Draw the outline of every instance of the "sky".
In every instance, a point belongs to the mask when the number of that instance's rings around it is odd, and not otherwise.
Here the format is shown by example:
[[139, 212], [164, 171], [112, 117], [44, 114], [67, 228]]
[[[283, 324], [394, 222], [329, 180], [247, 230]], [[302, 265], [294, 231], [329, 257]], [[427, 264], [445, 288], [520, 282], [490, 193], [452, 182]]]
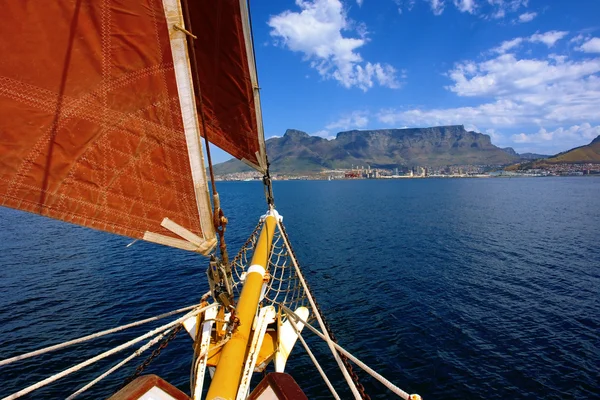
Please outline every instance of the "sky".
[[[513, 147], [518, 153], [529, 152], [552, 154], [588, 143], [600, 133], [600, 0], [324, 0], [251, 0], [250, 5], [266, 138], [283, 135], [288, 127], [333, 140], [337, 132], [355, 129], [379, 129], [463, 124], [468, 129], [490, 135], [493, 144], [502, 147]], [[217, 162], [229, 159], [226, 154], [219, 152], [214, 156]]]

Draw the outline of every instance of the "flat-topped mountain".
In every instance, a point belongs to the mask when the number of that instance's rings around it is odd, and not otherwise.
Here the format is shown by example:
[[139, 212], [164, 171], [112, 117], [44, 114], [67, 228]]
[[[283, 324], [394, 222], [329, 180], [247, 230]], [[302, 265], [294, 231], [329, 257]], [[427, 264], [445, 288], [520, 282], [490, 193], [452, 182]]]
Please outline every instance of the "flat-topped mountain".
[[[466, 131], [462, 125], [424, 128], [367, 130], [353, 130], [338, 133], [335, 139], [331, 140], [316, 136], [311, 136], [299, 130], [288, 129], [283, 137], [272, 138], [266, 141], [268, 155], [272, 171], [282, 173], [314, 172], [326, 169], [345, 168], [358, 165], [386, 168], [422, 166], [438, 167], [439, 166], [472, 164], [476, 165], [507, 164], [519, 161], [519, 156], [508, 153], [492, 144], [489, 136], [471, 131]], [[215, 166], [215, 173], [220, 174], [249, 170], [240, 161], [231, 160]]]

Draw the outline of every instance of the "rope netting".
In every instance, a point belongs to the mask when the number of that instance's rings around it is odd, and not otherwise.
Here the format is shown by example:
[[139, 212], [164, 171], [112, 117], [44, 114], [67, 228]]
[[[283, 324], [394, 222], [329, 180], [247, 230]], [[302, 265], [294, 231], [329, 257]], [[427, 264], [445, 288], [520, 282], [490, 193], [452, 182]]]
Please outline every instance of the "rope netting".
[[[309, 309], [309, 318], [305, 321], [310, 331], [314, 333], [327, 343], [349, 386], [355, 399], [369, 399], [356, 373], [353, 369], [350, 360], [389, 389], [398, 396], [404, 399], [420, 399], [419, 395], [411, 395], [397, 387], [339, 346], [312, 293], [310, 287], [304, 278], [299, 266], [283, 223], [279, 220], [275, 229], [268, 266], [264, 281], [260, 307], [275, 306], [281, 310], [286, 319], [290, 319], [299, 336], [302, 343], [319, 372], [323, 373], [299, 331], [296, 327], [296, 323], [301, 321], [295, 311], [300, 307], [305, 307]], [[251, 266], [251, 259], [261, 231], [268, 226], [261, 220], [231, 263], [233, 282], [233, 293], [235, 298], [239, 298], [247, 271]], [[326, 377], [323, 378], [330, 389], [334, 398], [339, 398], [337, 394]]]
[[[314, 321], [314, 313], [309, 303], [306, 292], [291, 258], [293, 255], [284, 238], [284, 232], [277, 227], [273, 239], [269, 267], [265, 276], [266, 285], [260, 306], [276, 305], [283, 305], [295, 311], [298, 307], [307, 307], [310, 311], [308, 323]], [[234, 297], [239, 297], [247, 270], [250, 266], [253, 251], [264, 223], [260, 222], [247, 240], [231, 263], [234, 282]]]
[[[355, 399], [369, 399], [349, 361], [354, 363], [397, 395], [405, 400], [421, 398], [417, 395], [409, 395], [370, 368], [337, 344], [335, 337], [323, 315], [301, 271], [284, 226], [279, 219], [275, 227], [267, 271], [264, 277], [264, 283], [259, 308], [273, 306], [281, 312], [282, 322], [290, 321], [301, 342], [335, 398], [339, 397], [302, 336], [302, 328], [297, 325], [301, 323], [325, 342], [331, 351]], [[170, 333], [173, 338], [173, 333], [181, 330], [183, 322], [212, 308], [220, 307], [218, 302], [209, 305], [204, 302], [200, 305], [187, 307], [154, 317], [128, 324], [3, 360], [0, 360], [0, 366], [7, 365], [31, 357], [53, 351], [176, 314], [187, 312], [184, 316], [150, 331], [143, 335], [54, 375], [2, 399], [7, 400], [16, 399], [135, 344], [145, 339], [150, 341], [138, 350], [74, 393], [69, 398], [76, 397], [141, 353], [153, 346]], [[239, 298], [245, 277], [251, 265], [251, 260], [262, 229], [266, 229], [267, 225], [261, 220], [231, 263], [232, 290], [234, 299]], [[161, 344], [157, 350], [138, 369], [135, 376], [165, 347], [170, 339]], [[309, 311], [309, 318], [305, 320], [296, 314], [301, 307], [306, 307]], [[209, 296], [209, 292], [202, 296], [204, 300]], [[228, 336], [219, 343], [226, 343]]]

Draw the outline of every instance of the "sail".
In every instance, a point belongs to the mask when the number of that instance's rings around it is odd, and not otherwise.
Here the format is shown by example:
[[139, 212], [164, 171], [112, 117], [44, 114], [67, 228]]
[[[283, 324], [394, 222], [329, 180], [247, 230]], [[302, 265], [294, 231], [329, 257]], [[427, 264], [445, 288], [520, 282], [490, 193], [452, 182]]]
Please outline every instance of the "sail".
[[183, 1], [188, 8], [192, 33], [198, 38], [191, 42], [195, 51], [195, 66], [198, 72], [199, 88], [201, 92], [202, 104], [198, 111], [203, 112], [209, 141], [239, 159], [261, 172], [266, 172], [266, 156], [255, 61], [246, 0], [192, 1]]
[[138, 1], [110, 0], [62, 0], [46, 2], [12, 1], [3, 2], [3, 14], [0, 26], [0, 192], [0, 205], [11, 207], [94, 228], [136, 238], [142, 238], [205, 253], [214, 246], [215, 237], [187, 51], [186, 34], [176, 28], [184, 26], [179, 1], [146, 0]]

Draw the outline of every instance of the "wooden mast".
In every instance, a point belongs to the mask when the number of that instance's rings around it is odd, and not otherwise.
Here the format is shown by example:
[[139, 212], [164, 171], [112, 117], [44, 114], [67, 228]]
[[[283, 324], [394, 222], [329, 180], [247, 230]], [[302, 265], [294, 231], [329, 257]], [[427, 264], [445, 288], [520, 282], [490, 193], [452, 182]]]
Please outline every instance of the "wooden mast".
[[253, 321], [256, 314], [265, 273], [266, 273], [273, 237], [277, 222], [275, 216], [267, 215], [251, 261], [251, 266], [248, 268], [245, 281], [236, 309], [236, 315], [239, 320], [239, 325], [223, 348], [219, 361], [206, 398], [211, 400], [218, 399], [232, 400], [236, 398], [238, 389], [242, 375], [246, 352], [250, 337]]

